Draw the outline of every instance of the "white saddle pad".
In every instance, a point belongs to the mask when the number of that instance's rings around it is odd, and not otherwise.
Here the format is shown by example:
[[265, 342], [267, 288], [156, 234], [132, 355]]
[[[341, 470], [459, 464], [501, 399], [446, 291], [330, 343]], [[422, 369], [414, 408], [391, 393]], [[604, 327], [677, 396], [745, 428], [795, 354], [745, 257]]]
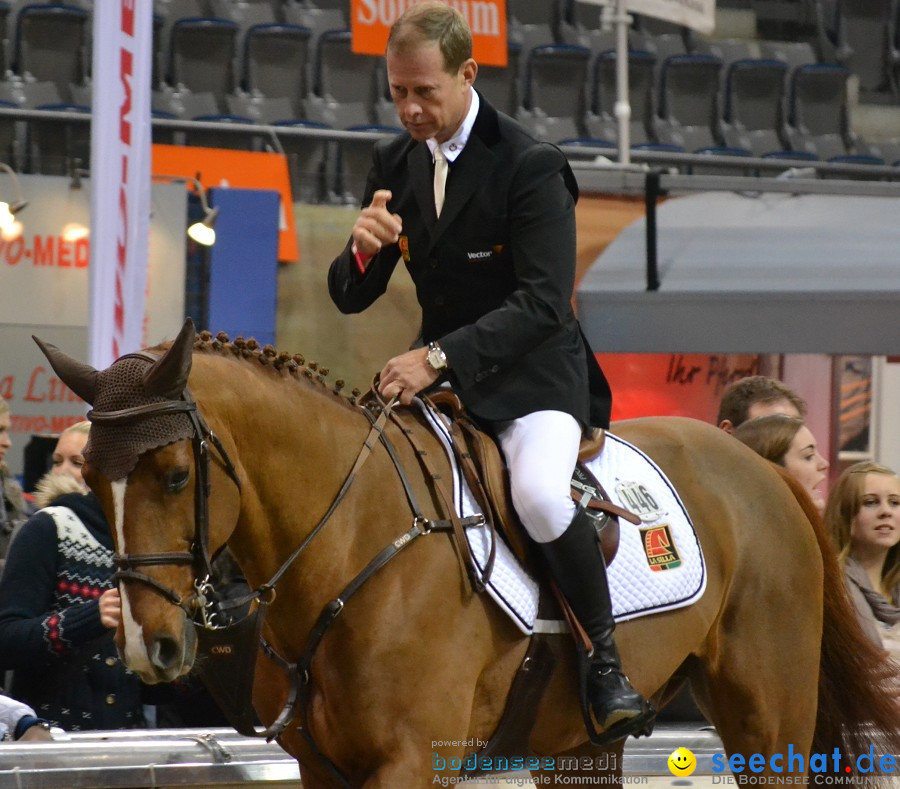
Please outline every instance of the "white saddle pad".
[[[702, 550], [691, 520], [673, 486], [652, 460], [631, 444], [607, 432], [602, 455], [586, 464], [614, 503], [641, 516], [642, 523], [639, 527], [620, 518], [620, 540], [617, 554], [608, 568], [608, 579], [616, 622], [687, 606], [699, 599], [705, 590], [707, 578]], [[537, 629], [545, 629], [544, 623], [537, 622], [539, 585], [521, 565], [503, 540], [498, 540], [493, 571], [487, 588], [490, 595], [524, 633], [529, 635]], [[455, 504], [461, 518], [476, 515], [481, 511], [456, 463], [450, 447], [452, 441], [443, 415], [436, 414], [423, 403], [416, 401], [445, 445], [453, 470]], [[474, 559], [482, 571], [489, 554], [491, 536], [487, 526], [465, 530]]]

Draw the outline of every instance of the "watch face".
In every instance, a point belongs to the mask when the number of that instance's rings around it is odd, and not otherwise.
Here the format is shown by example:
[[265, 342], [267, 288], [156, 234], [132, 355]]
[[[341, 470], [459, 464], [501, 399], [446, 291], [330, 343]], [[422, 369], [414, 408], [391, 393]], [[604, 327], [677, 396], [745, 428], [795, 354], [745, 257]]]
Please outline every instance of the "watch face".
[[436, 348], [431, 348], [428, 353], [427, 358], [430, 365], [436, 370], [442, 370], [446, 365], [442, 352]]

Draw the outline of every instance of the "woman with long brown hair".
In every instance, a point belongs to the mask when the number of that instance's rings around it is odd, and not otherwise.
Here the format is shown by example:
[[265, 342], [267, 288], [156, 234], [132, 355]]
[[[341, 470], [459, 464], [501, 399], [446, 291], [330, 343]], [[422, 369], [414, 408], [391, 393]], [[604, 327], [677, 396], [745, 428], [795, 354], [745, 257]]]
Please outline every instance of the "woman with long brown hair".
[[891, 468], [869, 461], [853, 464], [843, 472], [830, 494], [825, 513], [825, 520], [839, 551], [848, 591], [855, 605], [863, 628], [872, 640], [886, 648], [900, 662], [900, 478]]

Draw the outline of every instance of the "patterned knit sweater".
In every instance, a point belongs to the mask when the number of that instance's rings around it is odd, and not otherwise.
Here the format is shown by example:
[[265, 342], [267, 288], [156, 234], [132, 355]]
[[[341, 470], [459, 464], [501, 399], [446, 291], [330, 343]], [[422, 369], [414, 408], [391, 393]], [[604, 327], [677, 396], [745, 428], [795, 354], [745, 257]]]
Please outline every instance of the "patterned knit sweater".
[[0, 586], [0, 668], [15, 671], [10, 695], [31, 705], [39, 715], [68, 730], [135, 728], [144, 726], [139, 678], [122, 666], [112, 640], [113, 632], [101, 625], [98, 600], [103, 591], [112, 587], [112, 539], [98, 500], [91, 494], [67, 494], [56, 499], [51, 507], [40, 510], [27, 521], [11, 544]]

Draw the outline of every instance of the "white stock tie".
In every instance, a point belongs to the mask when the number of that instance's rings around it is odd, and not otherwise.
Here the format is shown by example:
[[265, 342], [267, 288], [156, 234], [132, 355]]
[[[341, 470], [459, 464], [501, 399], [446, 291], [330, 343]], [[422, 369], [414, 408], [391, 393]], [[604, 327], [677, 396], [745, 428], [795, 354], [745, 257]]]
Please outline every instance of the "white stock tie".
[[434, 150], [435, 169], [434, 170], [434, 196], [436, 213], [439, 218], [444, 203], [445, 189], [448, 172], [448, 162], [439, 145]]

